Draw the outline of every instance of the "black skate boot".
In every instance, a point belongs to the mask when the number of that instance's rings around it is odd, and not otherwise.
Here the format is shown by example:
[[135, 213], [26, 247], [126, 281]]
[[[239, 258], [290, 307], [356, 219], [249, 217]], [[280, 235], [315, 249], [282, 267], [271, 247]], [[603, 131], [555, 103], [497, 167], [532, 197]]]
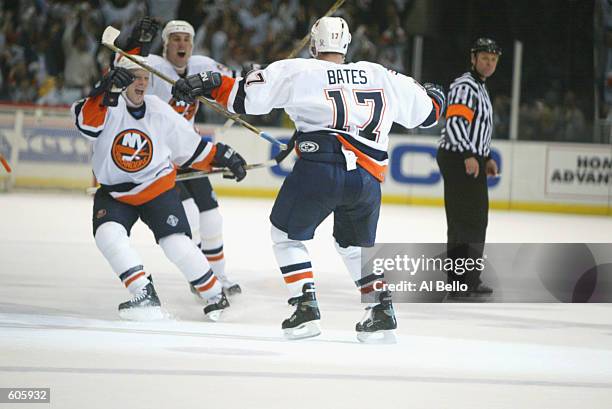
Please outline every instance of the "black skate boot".
[[127, 320], [136, 320], [141, 321], [161, 319], [165, 317], [161, 308], [161, 304], [156, 292], [151, 277], [149, 283], [136, 294], [135, 294], [131, 300], [119, 304], [118, 309], [120, 317]]
[[213, 299], [209, 300], [208, 304], [204, 307], [203, 311], [206, 317], [210, 320], [214, 322], [218, 321], [224, 309], [228, 308], [230, 305], [225, 294], [223, 290], [222, 290], [221, 294]]
[[289, 305], [296, 306], [296, 310], [289, 318], [284, 320], [282, 324], [282, 328], [286, 338], [291, 340], [307, 338], [318, 336], [321, 332], [319, 324], [320, 314], [316, 297], [314, 283], [306, 283], [303, 287], [301, 296], [290, 298], [288, 301]]
[[397, 327], [397, 322], [395, 316], [390, 293], [386, 290], [379, 295], [379, 304], [366, 307], [366, 313], [363, 319], [356, 326], [357, 337], [360, 342], [369, 343], [396, 343], [394, 331]]

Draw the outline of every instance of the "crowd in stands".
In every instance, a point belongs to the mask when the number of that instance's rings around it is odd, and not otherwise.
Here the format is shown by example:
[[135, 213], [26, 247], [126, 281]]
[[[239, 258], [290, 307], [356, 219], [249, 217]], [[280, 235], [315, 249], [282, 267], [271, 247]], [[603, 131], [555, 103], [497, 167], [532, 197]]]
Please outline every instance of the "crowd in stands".
[[[173, 19], [187, 20], [195, 27], [194, 54], [204, 54], [237, 70], [253, 62], [265, 64], [285, 57], [308, 31], [313, 22], [326, 12], [331, 2], [295, 0], [94, 0], [77, 2], [66, 0], [0, 0], [0, 101], [47, 105], [68, 105], [88, 93], [91, 87], [109, 67], [110, 52], [98, 42], [107, 24], [128, 31], [140, 16], [150, 15], [164, 22]], [[406, 73], [410, 70], [409, 39], [403, 25], [413, 5], [413, 0], [352, 0], [345, 3], [339, 14], [348, 20], [353, 36], [347, 57], [348, 61], [368, 60], [378, 62], [391, 69]], [[576, 140], [585, 131], [585, 117], [576, 105], [574, 95], [569, 91], [565, 96], [551, 94], [542, 99], [523, 103], [520, 110], [521, 138]], [[495, 96], [495, 138], [508, 138], [510, 102], [507, 96]], [[278, 113], [263, 120], [276, 125], [282, 118]], [[153, 51], [161, 55], [161, 36], [157, 36]], [[306, 46], [299, 56], [308, 57]]]
[[[0, 99], [21, 103], [68, 104], [86, 93], [108, 66], [110, 53], [98, 43], [102, 32], [108, 24], [125, 31], [141, 16], [149, 14], [164, 22], [173, 19], [186, 19], [195, 27], [194, 54], [204, 54], [233, 68], [239, 69], [248, 62], [267, 63], [284, 58], [306, 33], [315, 19], [325, 12], [328, 6], [299, 0], [270, 0], [266, 1], [244, 0], [154, 0], [98, 0], [83, 2], [43, 0], [22, 0], [18, 2], [0, 0]], [[404, 45], [406, 37], [400, 23], [408, 2], [404, 0], [391, 1], [381, 10], [372, 0], [350, 1], [340, 14], [352, 22], [354, 40], [348, 58], [352, 60], [366, 59], [376, 61], [398, 71], [405, 71]], [[161, 40], [159, 35], [153, 50], [161, 53]], [[302, 50], [302, 56], [307, 56], [307, 47]]]

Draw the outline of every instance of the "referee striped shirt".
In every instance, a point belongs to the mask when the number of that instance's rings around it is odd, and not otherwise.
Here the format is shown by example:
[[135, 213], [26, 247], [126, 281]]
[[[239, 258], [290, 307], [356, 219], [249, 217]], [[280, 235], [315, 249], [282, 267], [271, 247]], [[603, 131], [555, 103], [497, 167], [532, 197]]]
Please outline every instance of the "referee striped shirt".
[[446, 122], [439, 145], [441, 149], [461, 153], [464, 158], [475, 156], [488, 157], [490, 153], [490, 146], [493, 123], [493, 112], [490, 98], [485, 84], [474, 72], [470, 71], [454, 80], [449, 89], [446, 116]]

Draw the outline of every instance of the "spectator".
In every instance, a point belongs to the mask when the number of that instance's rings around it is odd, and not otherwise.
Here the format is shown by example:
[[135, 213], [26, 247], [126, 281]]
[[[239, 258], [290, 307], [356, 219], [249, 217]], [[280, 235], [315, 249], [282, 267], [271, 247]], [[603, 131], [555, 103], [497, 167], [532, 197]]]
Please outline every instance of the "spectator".
[[66, 60], [64, 74], [66, 88], [79, 89], [82, 95], [88, 94], [90, 88], [98, 77], [98, 71], [93, 52], [89, 49], [86, 37], [79, 22], [70, 25], [65, 29], [62, 40], [62, 44]]

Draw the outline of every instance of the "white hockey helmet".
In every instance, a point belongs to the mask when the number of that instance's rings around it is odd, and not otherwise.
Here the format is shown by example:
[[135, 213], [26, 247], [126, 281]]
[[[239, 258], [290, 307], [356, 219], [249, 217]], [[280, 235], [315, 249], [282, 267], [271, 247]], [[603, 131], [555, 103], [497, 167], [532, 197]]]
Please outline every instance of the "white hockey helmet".
[[[121, 67], [126, 69], [131, 70], [139, 69], [146, 70], [146, 69], [137, 64], [128, 58], [118, 53], [115, 58], [114, 65], [116, 67]], [[135, 59], [147, 65], [147, 61], [146, 57], [141, 56], [137, 55], [130, 55]]]
[[342, 17], [323, 17], [316, 21], [311, 30], [311, 41], [310, 52], [313, 57], [317, 57], [318, 53], [325, 52], [338, 53], [344, 55], [347, 53], [348, 46], [351, 41], [351, 36], [347, 22]]
[[171, 34], [176, 33], [185, 33], [189, 34], [192, 43], [195, 35], [194, 29], [192, 25], [186, 21], [180, 20], [172, 20], [167, 23], [162, 31], [162, 38], [164, 46], [167, 46], [168, 41]]

